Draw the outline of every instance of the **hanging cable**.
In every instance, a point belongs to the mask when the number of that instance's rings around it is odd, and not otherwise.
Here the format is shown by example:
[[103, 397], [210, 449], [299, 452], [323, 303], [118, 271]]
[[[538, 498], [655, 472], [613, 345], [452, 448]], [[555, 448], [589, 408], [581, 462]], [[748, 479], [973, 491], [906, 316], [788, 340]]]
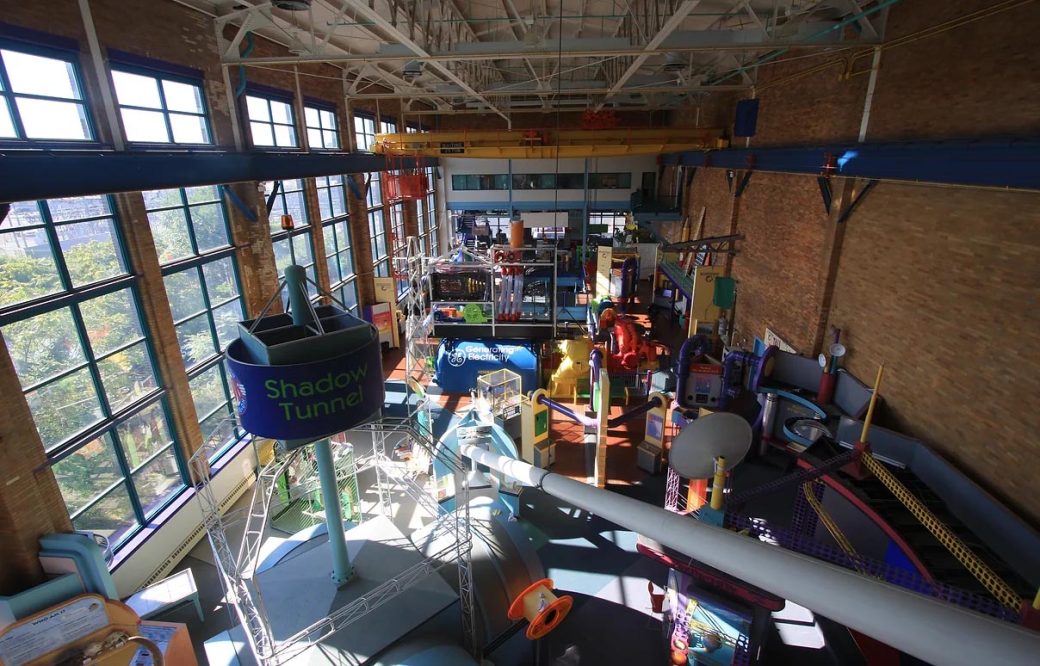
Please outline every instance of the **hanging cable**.
[[563, 4], [562, 0], [559, 7], [558, 24], [558, 43], [556, 89], [556, 125], [555, 134], [556, 152], [555, 168], [554, 213], [553, 224], [554, 240], [558, 241], [555, 231], [556, 217], [558, 213], [560, 184], [559, 180], [560, 168], [560, 155], [561, 143], [560, 139], [561, 127], [561, 106], [559, 102], [562, 91], [562, 50], [563, 28]]

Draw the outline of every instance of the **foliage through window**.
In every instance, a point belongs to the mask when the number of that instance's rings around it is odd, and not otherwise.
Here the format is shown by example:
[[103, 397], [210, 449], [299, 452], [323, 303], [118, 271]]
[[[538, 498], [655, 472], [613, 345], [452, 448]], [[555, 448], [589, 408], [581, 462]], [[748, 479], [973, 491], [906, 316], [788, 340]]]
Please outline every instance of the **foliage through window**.
[[319, 218], [324, 221], [345, 215], [347, 211], [347, 203], [345, 185], [345, 176], [336, 175], [315, 178], [319, 205]]
[[125, 263], [121, 236], [108, 197], [98, 196], [14, 203], [0, 231], [0, 329], [75, 528], [103, 533], [117, 545], [153, 516], [184, 487], [183, 466], [174, 444], [163, 390], [138, 305], [137, 282]]
[[239, 287], [235, 257], [225, 211], [218, 187], [207, 186], [191, 188], [143, 192], [149, 219], [163, 271], [163, 279], [173, 318], [180, 352], [189, 377], [189, 384], [204, 441], [215, 431], [219, 423], [234, 414], [229, 379], [221, 362], [227, 345], [237, 337], [237, 323], [245, 318]]
[[295, 126], [295, 118], [291, 102], [278, 99], [249, 93], [246, 97], [246, 108], [248, 114], [253, 146], [262, 147], [295, 148], [299, 146]]
[[348, 218], [343, 218], [325, 224], [323, 228], [326, 260], [328, 269], [332, 295], [337, 299], [352, 313], [358, 314], [358, 302], [355, 267], [352, 252], [353, 251]]
[[356, 276], [346, 200], [346, 176], [329, 176], [316, 178], [316, 182], [320, 213], [323, 224], [323, 236], [331, 293], [353, 313], [357, 315], [358, 307]]
[[[309, 226], [310, 221], [306, 207], [302, 179], [265, 182], [265, 190], [269, 198], [274, 192], [274, 200], [270, 211], [269, 220], [276, 265], [279, 277], [284, 277], [285, 269], [293, 263], [305, 267], [309, 280], [307, 288], [312, 298], [318, 297], [315, 285], [318, 281], [315, 265], [312, 236]], [[282, 225], [282, 215], [289, 213], [293, 220], [293, 229], [285, 229]], [[287, 295], [283, 290], [283, 302], [287, 302]]]
[[118, 69], [113, 68], [112, 76], [126, 138], [129, 142], [189, 144], [212, 144], [201, 83]]
[[91, 141], [95, 139], [77, 65], [73, 55], [31, 53], [15, 48], [0, 48], [0, 140], [39, 141]]

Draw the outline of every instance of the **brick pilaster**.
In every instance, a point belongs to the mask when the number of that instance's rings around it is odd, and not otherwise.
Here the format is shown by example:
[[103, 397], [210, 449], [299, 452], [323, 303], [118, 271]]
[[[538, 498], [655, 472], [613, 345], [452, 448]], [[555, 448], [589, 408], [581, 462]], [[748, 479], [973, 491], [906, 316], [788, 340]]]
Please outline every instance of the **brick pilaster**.
[[141, 315], [149, 334], [160, 377], [165, 388], [175, 431], [185, 459], [189, 459], [202, 445], [203, 439], [175, 329], [174, 321], [166, 292], [143, 197], [139, 191], [115, 195], [119, 221], [126, 243], [128, 258], [138, 281]]
[[46, 461], [45, 452], [5, 343], [0, 335], [0, 395], [5, 396], [0, 402], [0, 464], [4, 481], [0, 486], [0, 594], [11, 595], [44, 581], [44, 575], [38, 560], [38, 539], [46, 534], [73, 530], [63, 498], [50, 467], [41, 467]]
[[[226, 203], [234, 244], [237, 249], [237, 257], [245, 307], [249, 317], [256, 317], [277, 288], [278, 278], [266, 209], [266, 202], [257, 181], [230, 184], [229, 186], [255, 215], [257, 220], [250, 220], [245, 213], [230, 201]], [[281, 300], [272, 305], [274, 312], [281, 312]]]

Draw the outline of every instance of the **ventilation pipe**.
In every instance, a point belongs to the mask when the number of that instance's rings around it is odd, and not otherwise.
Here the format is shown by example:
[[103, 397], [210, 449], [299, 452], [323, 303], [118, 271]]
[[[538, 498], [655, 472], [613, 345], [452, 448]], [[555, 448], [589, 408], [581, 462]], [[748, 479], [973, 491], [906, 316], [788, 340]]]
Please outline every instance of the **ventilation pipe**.
[[963, 609], [804, 555], [789, 551], [604, 489], [600, 489], [473, 446], [463, 446], [460, 453], [511, 478], [645, 536], [705, 564], [807, 608], [927, 662], [949, 666], [1002, 665], [1014, 666], [1034, 662], [1040, 651], [1040, 634], [969, 610]]

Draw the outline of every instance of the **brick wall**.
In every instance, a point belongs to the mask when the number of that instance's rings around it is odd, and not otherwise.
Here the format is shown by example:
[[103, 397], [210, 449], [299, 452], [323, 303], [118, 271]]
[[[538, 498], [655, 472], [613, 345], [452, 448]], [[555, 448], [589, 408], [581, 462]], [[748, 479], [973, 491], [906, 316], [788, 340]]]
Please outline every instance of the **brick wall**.
[[[1040, 51], [1036, 47], [1036, 26], [1040, 25], [1040, 4], [1032, 2], [910, 44], [884, 50], [868, 135], [869, 140], [907, 140], [919, 137], [943, 137], [1036, 134], [1040, 129]], [[1004, 4], [988, 0], [916, 0], [900, 3], [893, 8], [888, 22], [886, 39], [896, 40], [971, 13]]]
[[819, 304], [814, 294], [819, 276], [827, 217], [814, 179], [791, 175], [755, 173], [739, 203], [740, 208], [737, 232], [746, 236], [739, 244], [732, 272], [739, 285], [734, 325], [735, 341], [751, 343], [755, 336], [763, 337], [767, 326], [800, 351], [810, 352]]
[[691, 220], [691, 237], [695, 237], [702, 210], [704, 214], [703, 237], [709, 237], [729, 234], [734, 205], [734, 190], [736, 183], [731, 186], [728, 181], [726, 170], [720, 169], [698, 168], [687, 195], [685, 213]]
[[[825, 325], [841, 326], [850, 349], [847, 366], [868, 381], [882, 359], [887, 363], [881, 423], [922, 438], [1026, 516], [1040, 523], [1040, 499], [1029, 492], [1030, 473], [1040, 461], [1040, 449], [1031, 441], [1040, 426], [1035, 403], [1040, 366], [1035, 353], [1040, 329], [1036, 299], [1040, 289], [1040, 226], [1037, 222], [1040, 194], [883, 183], [865, 198], [841, 235], [825, 212], [814, 177], [755, 173], [744, 196], [735, 202], [737, 230], [745, 236], [731, 270], [738, 281], [735, 341], [749, 341], [769, 327], [801, 351], [811, 354]], [[978, 0], [953, 3], [934, 0], [895, 4], [888, 19], [887, 40], [913, 39], [883, 50], [866, 140], [898, 140], [985, 136], [1035, 136], [1040, 130], [1040, 52], [1033, 47], [1033, 26], [1040, 25], [1040, 6], [1033, 2], [923, 39], [918, 31], [1003, 4]], [[816, 56], [761, 68], [757, 91], [761, 100], [758, 133], [750, 145], [792, 145], [857, 140], [873, 51], [868, 48], [854, 61], [849, 79], [838, 80], [844, 64], [829, 56]], [[695, 220], [702, 206], [707, 209], [707, 234], [723, 229], [732, 195], [723, 169], [698, 169], [684, 209]], [[728, 126], [733, 120], [724, 95], [700, 106], [716, 116], [715, 125]], [[673, 126], [689, 124], [692, 107], [672, 115]], [[851, 184], [835, 182], [835, 190], [851, 194]], [[837, 267], [831, 267], [831, 248], [836, 248]]]
[[847, 367], [861, 378], [872, 378], [878, 363], [886, 362], [882, 422], [923, 439], [1010, 503], [1035, 518], [1040, 515], [1040, 499], [1032, 488], [1040, 454], [1034, 435], [1040, 431], [1040, 413], [1035, 406], [1040, 390], [1040, 369], [1036, 350], [1040, 348], [1040, 211], [1040, 195], [882, 183], [864, 200], [847, 227], [829, 323], [843, 329], [842, 339], [849, 348]]

